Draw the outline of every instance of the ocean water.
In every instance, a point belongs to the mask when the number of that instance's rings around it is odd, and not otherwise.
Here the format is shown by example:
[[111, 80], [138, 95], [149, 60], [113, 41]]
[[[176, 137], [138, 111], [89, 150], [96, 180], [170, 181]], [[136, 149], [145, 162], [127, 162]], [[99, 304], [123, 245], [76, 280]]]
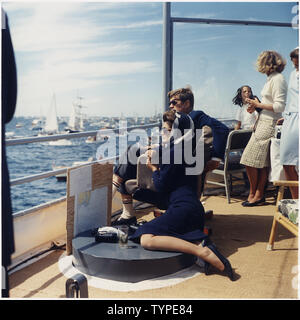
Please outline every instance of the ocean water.
[[[73, 145], [59, 146], [48, 145], [50, 142], [23, 144], [25, 145], [6, 146], [7, 156], [7, 161], [9, 170], [10, 180], [28, 176], [53, 170], [51, 164], [59, 165], [72, 166], [73, 161], [86, 161], [91, 157], [95, 157], [98, 148], [102, 142], [86, 143], [87, 137], [69, 140]], [[11, 187], [13, 213], [30, 208], [37, 205], [62, 197], [66, 195], [66, 182], [57, 180], [55, 176]], [[25, 137], [37, 135], [37, 131], [31, 130], [33, 118], [28, 118], [18, 117], [13, 119], [10, 123], [6, 125], [6, 134], [16, 137]], [[87, 123], [85, 125], [85, 131], [95, 130], [100, 129]], [[16, 123], [21, 123], [23, 127], [16, 127]], [[59, 126], [62, 132], [66, 124]], [[128, 142], [129, 145], [134, 142]]]
[[[87, 161], [91, 156], [95, 159], [97, 150], [102, 142], [86, 143], [86, 137], [83, 138], [72, 139], [72, 145], [62, 146], [57, 146], [49, 145], [50, 142], [23, 144], [25, 145], [9, 146], [6, 147], [7, 161], [11, 180], [44, 172], [51, 171], [53, 164], [57, 165], [72, 166], [73, 161]], [[53, 200], [57, 199], [66, 195], [66, 182], [57, 180], [55, 176], [11, 187], [13, 213]], [[37, 131], [31, 130], [33, 118], [14, 117], [10, 123], [6, 125], [6, 133], [15, 137], [25, 137], [37, 135]], [[95, 121], [90, 121], [85, 124], [85, 131], [96, 130], [100, 128], [92, 125]], [[221, 121], [229, 127], [233, 127], [235, 121], [229, 120]], [[62, 131], [67, 124], [60, 124], [60, 131]], [[17, 123], [22, 123], [22, 127], [16, 127]], [[134, 142], [128, 141], [128, 146]], [[149, 128], [148, 134], [151, 132]], [[145, 123], [149, 122], [146, 119]]]

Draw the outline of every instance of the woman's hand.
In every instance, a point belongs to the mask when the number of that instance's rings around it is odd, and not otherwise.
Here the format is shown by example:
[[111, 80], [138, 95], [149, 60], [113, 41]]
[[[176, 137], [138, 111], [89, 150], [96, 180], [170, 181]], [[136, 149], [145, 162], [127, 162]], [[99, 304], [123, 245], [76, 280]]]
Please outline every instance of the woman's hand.
[[238, 121], [235, 126], [234, 129], [235, 130], [239, 130], [241, 127], [241, 121]]
[[157, 153], [156, 150], [148, 149], [146, 152], [147, 157], [151, 159], [157, 157]]
[[156, 151], [154, 150], [148, 150], [147, 153], [147, 160], [146, 164], [149, 169], [153, 172], [157, 170], [158, 170], [158, 165], [156, 164], [151, 163], [152, 159], [157, 163], [157, 157], [158, 155]]
[[245, 101], [250, 106], [247, 108], [247, 112], [252, 113], [254, 112], [256, 108], [266, 110], [273, 111], [274, 113], [273, 105], [271, 104], [264, 104], [260, 102], [256, 99], [252, 99], [246, 98]]
[[255, 109], [255, 106], [251, 105], [249, 105], [247, 109], [247, 112], [251, 114], [255, 111], [256, 107]]
[[254, 105], [258, 102], [257, 99], [254, 99], [246, 98], [245, 101], [247, 104]]
[[151, 158], [152, 157], [148, 156], [146, 164], [149, 169], [153, 172], [158, 170], [158, 165], [155, 165], [151, 163]]
[[282, 125], [284, 121], [284, 118], [281, 118], [277, 120], [276, 125]]
[[254, 99], [246, 98], [245, 101], [248, 105], [247, 112], [252, 113], [254, 112], [256, 107], [258, 107], [259, 103], [258, 100]]
[[247, 98], [246, 97], [245, 102], [250, 105], [251, 108], [255, 107], [254, 108], [254, 110], [257, 106], [258, 108], [260, 104], [258, 100], [257, 99], [253, 99]]

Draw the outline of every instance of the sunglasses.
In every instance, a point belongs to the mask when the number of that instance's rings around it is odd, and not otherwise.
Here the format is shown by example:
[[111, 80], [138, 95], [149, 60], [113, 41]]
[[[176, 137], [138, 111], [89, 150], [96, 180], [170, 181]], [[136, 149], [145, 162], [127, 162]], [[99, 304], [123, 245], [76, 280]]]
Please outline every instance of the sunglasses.
[[169, 106], [172, 105], [176, 106], [179, 101], [182, 101], [179, 99], [173, 99], [175, 100], [171, 100], [169, 103]]

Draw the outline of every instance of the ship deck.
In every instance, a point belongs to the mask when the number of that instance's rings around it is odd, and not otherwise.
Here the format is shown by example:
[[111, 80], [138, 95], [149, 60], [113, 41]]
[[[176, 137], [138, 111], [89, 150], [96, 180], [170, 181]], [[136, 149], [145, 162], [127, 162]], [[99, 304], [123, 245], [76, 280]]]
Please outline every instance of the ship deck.
[[[237, 280], [232, 282], [220, 273], [216, 273], [206, 276], [197, 265], [193, 266], [193, 276], [191, 277], [182, 274], [180, 281], [176, 283], [172, 282], [172, 277], [166, 281], [164, 286], [156, 288], [151, 288], [151, 284], [136, 290], [119, 291], [115, 289], [101, 288], [88, 284], [89, 299], [298, 299], [298, 294], [296, 281], [298, 261], [298, 238], [279, 225], [277, 231], [276, 240], [273, 251], [267, 251], [266, 248], [272, 223], [275, 206], [274, 190], [267, 191], [267, 205], [252, 207], [244, 207], [240, 204], [246, 197], [239, 195], [233, 196], [229, 205], [222, 189], [208, 188], [201, 200], [206, 210], [213, 210], [213, 218], [206, 223], [212, 230], [212, 239], [221, 251], [230, 261], [237, 275]], [[59, 261], [65, 254], [65, 250], [56, 250], [42, 257], [38, 260], [10, 274], [10, 298], [15, 299], [21, 298], [42, 299], [58, 299], [66, 297], [65, 287], [67, 278], [59, 266]], [[148, 220], [153, 218], [153, 212], [139, 210], [138, 219], [144, 219]], [[113, 204], [113, 212], [121, 208], [120, 198], [115, 197]]]

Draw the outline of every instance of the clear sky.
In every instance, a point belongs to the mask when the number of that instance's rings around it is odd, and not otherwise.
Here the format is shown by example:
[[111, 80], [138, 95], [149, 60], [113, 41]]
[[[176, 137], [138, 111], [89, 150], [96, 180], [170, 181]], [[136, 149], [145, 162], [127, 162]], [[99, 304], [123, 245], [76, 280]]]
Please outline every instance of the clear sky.
[[[82, 104], [87, 107], [82, 111], [88, 115], [107, 116], [133, 115], [150, 116], [162, 110], [162, 2], [156, 2], [30, 2], [26, 1], [16, 2], [9, 1], [2, 4], [8, 15], [17, 64], [18, 80], [18, 95], [16, 115], [29, 116], [46, 115], [54, 92], [56, 96], [58, 115], [70, 116], [72, 105], [78, 95], [83, 97]], [[182, 24], [174, 25], [174, 64], [173, 87], [191, 86], [195, 94], [195, 109], [201, 109], [213, 116], [226, 118], [234, 116], [236, 108], [231, 101], [238, 87], [248, 83], [258, 97], [267, 76], [257, 72], [254, 65], [258, 54], [264, 50], [276, 50], [287, 59], [287, 67], [283, 74], [287, 80], [292, 69], [288, 53], [298, 45], [298, 29], [294, 28], [202, 25]], [[280, 22], [297, 22], [298, 7], [296, 2], [171, 2], [172, 16], [223, 19], [275, 21]]]

